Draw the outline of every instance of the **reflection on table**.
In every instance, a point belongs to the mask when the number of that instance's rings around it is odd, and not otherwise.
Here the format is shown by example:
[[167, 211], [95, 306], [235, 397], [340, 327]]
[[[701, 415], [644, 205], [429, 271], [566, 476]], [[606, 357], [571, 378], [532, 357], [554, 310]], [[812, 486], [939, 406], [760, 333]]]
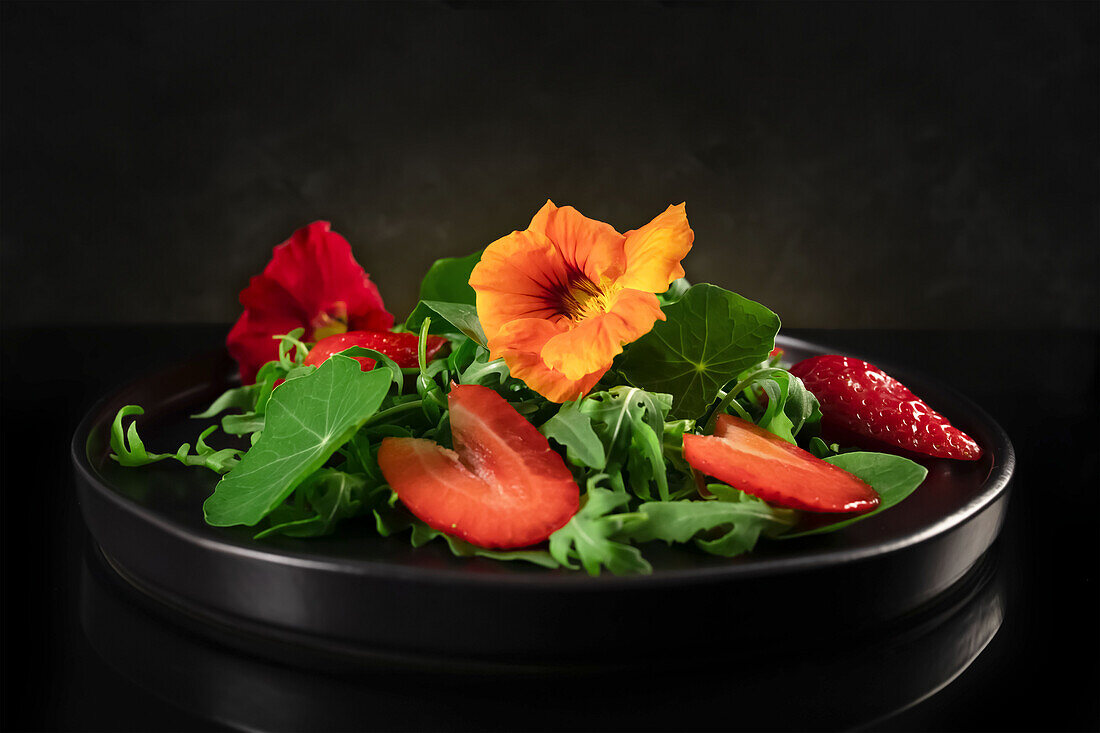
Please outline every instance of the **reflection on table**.
[[[81, 622], [93, 649], [128, 679], [185, 711], [233, 728], [278, 731], [283, 730], [371, 728], [409, 730], [449, 728], [516, 729], [614, 728], [619, 729], [680, 729], [720, 725], [727, 728], [847, 728], [874, 724], [936, 693], [971, 665], [997, 632], [1004, 616], [1004, 583], [996, 544], [974, 571], [927, 608], [858, 637], [800, 647], [797, 629], [743, 628], [728, 638], [743, 640], [662, 658], [640, 667], [617, 668], [610, 658], [605, 670], [581, 673], [549, 670], [529, 674], [396, 671], [367, 663], [295, 666], [279, 659], [280, 650], [254, 638], [228, 647], [224, 633], [204, 633], [203, 625], [163, 607], [124, 583], [93, 546], [86, 550], [81, 585]], [[737, 627], [736, 609], [686, 609], [682, 619], [654, 619], [654, 634], [673, 634], [686, 625]]]

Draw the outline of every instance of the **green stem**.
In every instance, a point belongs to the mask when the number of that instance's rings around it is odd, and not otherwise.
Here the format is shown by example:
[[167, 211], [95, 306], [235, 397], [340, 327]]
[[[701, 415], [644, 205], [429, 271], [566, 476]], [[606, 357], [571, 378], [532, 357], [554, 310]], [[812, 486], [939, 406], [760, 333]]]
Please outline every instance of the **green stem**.
[[426, 317], [421, 326], [418, 338], [418, 360], [419, 368], [422, 373], [426, 370], [427, 361], [426, 356], [426, 340], [431, 321], [431, 317]]
[[712, 435], [718, 415], [722, 414], [728, 406], [735, 405], [734, 409], [745, 419], [751, 422], [752, 420], [740, 405], [734, 402], [735, 398], [751, 384], [767, 373], [784, 371], [776, 368], [766, 367], [750, 374], [733, 387], [716, 407], [705, 423], [703, 434]]
[[393, 415], [404, 413], [421, 407], [423, 400], [417, 400], [409, 402], [403, 403], [379, 412], [374, 415], [364, 423], [364, 427], [379, 422], [386, 420]]

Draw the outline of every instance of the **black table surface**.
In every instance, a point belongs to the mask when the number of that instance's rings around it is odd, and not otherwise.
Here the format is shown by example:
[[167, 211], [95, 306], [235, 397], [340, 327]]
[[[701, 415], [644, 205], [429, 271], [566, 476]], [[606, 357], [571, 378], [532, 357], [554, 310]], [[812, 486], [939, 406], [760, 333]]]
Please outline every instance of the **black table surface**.
[[[367, 730], [442, 729], [640, 729], [833, 728], [864, 724], [875, 730], [1095, 730], [1100, 728], [1100, 616], [1098, 504], [1098, 367], [1100, 335], [1090, 331], [910, 331], [786, 330], [790, 334], [889, 364], [903, 365], [956, 388], [984, 407], [1009, 432], [1018, 452], [1018, 470], [1004, 530], [991, 555], [996, 568], [998, 629], [975, 660], [942, 688], [883, 719], [857, 689], [846, 693], [848, 714], [840, 716], [806, 708], [769, 719], [759, 711], [747, 716], [731, 702], [727, 717], [692, 715], [692, 697], [754, 675], [754, 669], [731, 660], [727, 679], [697, 678], [685, 667], [681, 686], [664, 682], [648, 694], [670, 701], [643, 709], [578, 691], [586, 680], [531, 681], [528, 694], [474, 683], [409, 675], [383, 682], [391, 703], [381, 707], [365, 698], [362, 719], [347, 726]], [[102, 640], [89, 639], [88, 590], [104, 593], [75, 497], [68, 448], [74, 426], [96, 399], [133, 378], [219, 346], [226, 327], [175, 325], [9, 329], [2, 332], [2, 474], [3, 614], [2, 723], [4, 730], [220, 730], [250, 721], [182, 700], [210, 699], [159, 690], [149, 669], [187, 669], [190, 658], [218, 659], [218, 675], [193, 680], [196, 687], [217, 685], [224, 696], [257, 694], [257, 685], [292, 673], [260, 660], [235, 661], [234, 654], [169, 623], [121, 590], [105, 592], [95, 606], [136, 627], [157, 629], [165, 643], [130, 644], [125, 653], [102, 657]], [[869, 657], [873, 675], [887, 680], [913, 671], [898, 668], [907, 658], [888, 654]], [[781, 690], [784, 674], [770, 671]], [[326, 679], [312, 674], [313, 686]]]

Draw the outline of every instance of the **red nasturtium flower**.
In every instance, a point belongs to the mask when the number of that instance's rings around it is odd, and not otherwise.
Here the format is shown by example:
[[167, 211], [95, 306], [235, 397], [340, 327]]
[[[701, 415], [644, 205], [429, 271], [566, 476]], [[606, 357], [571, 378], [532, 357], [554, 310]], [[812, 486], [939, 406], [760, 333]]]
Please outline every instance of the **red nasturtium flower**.
[[259, 367], [278, 357], [278, 343], [271, 337], [305, 327], [304, 341], [313, 341], [350, 330], [389, 330], [395, 319], [384, 308], [381, 296], [365, 271], [356, 261], [346, 240], [332, 230], [328, 222], [318, 221], [296, 231], [287, 241], [275, 247], [272, 259], [261, 274], [252, 278], [249, 286], [240, 293], [239, 299], [245, 310], [228, 335], [227, 348], [239, 365], [243, 384], [253, 383]]
[[694, 235], [688, 224], [684, 204], [672, 206], [643, 227], [621, 234], [608, 224], [585, 217], [572, 206], [558, 207], [549, 201], [535, 215], [527, 230], [507, 235], [487, 246], [469, 281], [476, 293], [476, 308], [493, 358], [503, 358], [513, 375], [550, 400], [561, 403], [587, 393], [607, 371], [622, 347], [650, 331], [657, 319], [664, 319], [656, 294], [665, 292], [672, 281], [685, 275], [680, 263], [692, 246]]

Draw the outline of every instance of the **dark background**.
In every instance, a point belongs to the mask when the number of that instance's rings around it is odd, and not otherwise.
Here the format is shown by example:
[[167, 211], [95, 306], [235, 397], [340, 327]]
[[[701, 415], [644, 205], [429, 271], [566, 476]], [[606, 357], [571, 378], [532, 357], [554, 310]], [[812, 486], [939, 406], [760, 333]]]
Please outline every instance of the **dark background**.
[[3, 4], [1, 307], [5, 324], [231, 322], [238, 314], [236, 294], [294, 228], [324, 217], [345, 235], [399, 318], [412, 306], [421, 273], [438, 256], [468, 253], [525, 224], [548, 197], [624, 230], [640, 226], [671, 203], [686, 202], [697, 245], [685, 264], [690, 278], [715, 282], [771, 306], [790, 327], [1100, 327], [1099, 270], [1098, 4], [519, 4]]
[[[100, 658], [78, 617], [87, 538], [74, 497], [68, 446], [75, 424], [97, 398], [123, 383], [217, 345], [239, 311], [236, 294], [294, 228], [323, 217], [345, 235], [399, 317], [414, 303], [417, 281], [434, 257], [467, 253], [518, 227], [549, 197], [627, 230], [644, 223], [670, 203], [686, 201], [697, 245], [685, 264], [690, 277], [727, 286], [772, 307], [788, 327], [844, 329], [797, 334], [923, 371], [971, 396], [1005, 427], [1018, 448], [1019, 473], [997, 555], [1007, 597], [1002, 628], [970, 668], [938, 694], [876, 727], [888, 730], [1095, 730], [1100, 724], [1098, 685], [1097, 373], [1100, 356], [1100, 85], [1098, 4], [665, 4], [59, 5], [2, 3], [0, 12], [0, 314], [3, 322], [0, 472], [3, 563], [1, 727], [17, 730], [216, 730], [208, 711], [172, 704], [134, 673]], [[625, 708], [570, 708], [551, 695], [500, 720], [484, 699], [401, 689], [420, 717], [364, 712], [363, 728], [515, 728], [662, 727]], [[734, 728], [737, 711], [720, 720], [681, 719], [683, 727]], [[154, 648], [136, 650], [167, 668], [188, 668]], [[833, 727], [810, 714], [798, 727]]]

